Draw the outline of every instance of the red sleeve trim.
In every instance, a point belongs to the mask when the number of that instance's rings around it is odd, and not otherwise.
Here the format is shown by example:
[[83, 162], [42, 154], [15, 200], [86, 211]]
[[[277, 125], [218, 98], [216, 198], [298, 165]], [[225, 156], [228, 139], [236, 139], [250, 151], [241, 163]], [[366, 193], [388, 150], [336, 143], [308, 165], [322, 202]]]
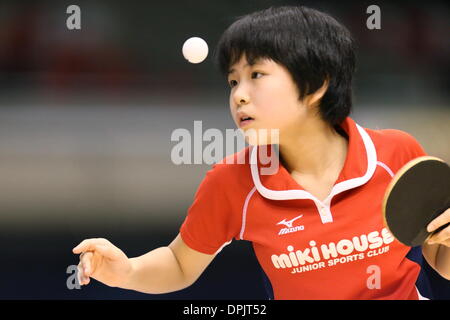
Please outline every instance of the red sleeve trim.
[[192, 249], [199, 252], [206, 254], [214, 254], [218, 251], [220, 247], [217, 247], [217, 248], [205, 245], [195, 240], [190, 236], [188, 231], [184, 228], [184, 224], [183, 224], [180, 229], [180, 235], [183, 241]]

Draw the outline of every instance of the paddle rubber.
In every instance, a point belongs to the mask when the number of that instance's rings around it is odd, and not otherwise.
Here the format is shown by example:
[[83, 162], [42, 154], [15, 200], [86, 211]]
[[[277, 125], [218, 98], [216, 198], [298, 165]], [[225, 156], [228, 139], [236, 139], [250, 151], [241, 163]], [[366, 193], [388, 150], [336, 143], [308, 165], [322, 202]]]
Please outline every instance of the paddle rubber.
[[450, 224], [446, 224], [430, 234], [426, 229], [429, 223], [450, 207], [450, 167], [442, 160], [434, 157], [424, 156], [410, 161], [400, 169], [389, 184], [384, 197], [383, 206], [383, 215], [386, 226], [395, 238], [404, 244], [410, 246], [417, 246], [421, 245], [433, 234], [438, 232]]

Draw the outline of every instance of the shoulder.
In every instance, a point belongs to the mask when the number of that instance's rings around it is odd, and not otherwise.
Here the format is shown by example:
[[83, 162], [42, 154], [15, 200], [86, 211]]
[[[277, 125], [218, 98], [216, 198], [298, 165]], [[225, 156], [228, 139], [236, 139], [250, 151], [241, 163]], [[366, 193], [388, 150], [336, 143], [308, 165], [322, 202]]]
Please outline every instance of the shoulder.
[[207, 172], [203, 183], [220, 185], [222, 190], [233, 190], [237, 191], [240, 187], [248, 187], [253, 184], [250, 167], [250, 147], [246, 147], [240, 151], [224, 158], [220, 161], [212, 165], [210, 169]]
[[404, 131], [396, 129], [387, 129], [375, 130], [365, 128], [366, 132], [370, 135], [376, 146], [383, 146], [383, 148], [389, 147], [396, 149], [412, 150], [417, 149], [422, 149], [418, 141], [410, 134]]
[[365, 129], [371, 138], [377, 151], [377, 159], [391, 166], [396, 169], [405, 164], [409, 161], [418, 157], [426, 155], [426, 153], [420, 143], [410, 133], [396, 129], [380, 129], [382, 130]]

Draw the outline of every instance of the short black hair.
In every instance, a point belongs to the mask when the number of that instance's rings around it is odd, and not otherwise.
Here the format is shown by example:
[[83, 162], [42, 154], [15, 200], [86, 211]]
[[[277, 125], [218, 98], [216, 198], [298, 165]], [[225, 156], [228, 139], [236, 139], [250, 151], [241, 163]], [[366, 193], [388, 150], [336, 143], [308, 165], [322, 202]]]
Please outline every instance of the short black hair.
[[270, 8], [245, 15], [240, 17], [225, 30], [216, 46], [214, 54], [216, 63], [222, 74], [227, 77], [229, 68], [236, 63], [244, 53], [250, 65], [260, 58], [268, 58], [287, 68], [298, 88], [300, 94], [299, 99], [317, 90], [323, 85], [325, 80], [329, 81], [328, 88], [321, 100], [319, 110], [321, 117], [332, 126], [337, 127], [350, 114], [352, 106], [352, 80], [355, 69], [355, 43], [349, 31], [332, 17], [317, 10], [302, 6], [283, 6]]

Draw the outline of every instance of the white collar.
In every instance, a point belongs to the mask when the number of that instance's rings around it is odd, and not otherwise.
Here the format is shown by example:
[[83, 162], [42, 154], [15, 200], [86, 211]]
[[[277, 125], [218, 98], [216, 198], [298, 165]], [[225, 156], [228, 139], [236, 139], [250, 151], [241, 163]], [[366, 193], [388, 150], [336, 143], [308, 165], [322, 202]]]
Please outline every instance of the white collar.
[[310, 193], [304, 190], [271, 190], [262, 185], [258, 170], [257, 152], [258, 146], [252, 147], [250, 163], [253, 181], [259, 193], [266, 198], [273, 200], [312, 199], [317, 205], [329, 207], [332, 199], [335, 195], [350, 189], [355, 188], [364, 184], [373, 176], [376, 168], [377, 156], [375, 147], [370, 137], [364, 129], [355, 123], [357, 130], [363, 141], [367, 157], [367, 169], [364, 175], [358, 177], [343, 181], [333, 186], [332, 190], [327, 198], [322, 202]]

